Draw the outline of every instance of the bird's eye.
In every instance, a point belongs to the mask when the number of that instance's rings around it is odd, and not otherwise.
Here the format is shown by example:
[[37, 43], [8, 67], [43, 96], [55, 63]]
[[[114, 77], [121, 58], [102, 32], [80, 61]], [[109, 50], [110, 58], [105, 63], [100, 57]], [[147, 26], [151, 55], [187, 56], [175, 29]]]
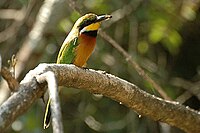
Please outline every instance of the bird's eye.
[[97, 18], [95, 15], [94, 17], [86, 18], [86, 19], [81, 22], [83, 23], [80, 23], [79, 28], [79, 30], [81, 30], [85, 27], [93, 23], [96, 23], [94, 22], [98, 19]]

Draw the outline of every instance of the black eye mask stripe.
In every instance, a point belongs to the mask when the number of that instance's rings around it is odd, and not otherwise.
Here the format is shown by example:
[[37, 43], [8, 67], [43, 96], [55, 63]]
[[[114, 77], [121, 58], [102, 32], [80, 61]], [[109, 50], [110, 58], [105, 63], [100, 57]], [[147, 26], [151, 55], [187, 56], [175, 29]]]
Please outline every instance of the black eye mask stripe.
[[92, 30], [94, 31], [84, 31], [82, 34], [93, 37], [96, 37], [97, 35], [97, 30]]

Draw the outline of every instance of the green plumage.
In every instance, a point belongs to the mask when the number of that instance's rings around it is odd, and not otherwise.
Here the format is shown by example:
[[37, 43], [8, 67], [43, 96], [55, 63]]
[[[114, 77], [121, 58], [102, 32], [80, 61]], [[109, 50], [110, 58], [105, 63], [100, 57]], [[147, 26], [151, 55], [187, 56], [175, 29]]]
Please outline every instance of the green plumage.
[[74, 59], [75, 59], [76, 53], [75, 51], [77, 46], [78, 46], [78, 37], [74, 38], [70, 43], [69, 41], [68, 45], [63, 45], [65, 46], [61, 49], [63, 50], [60, 50], [57, 61], [57, 64], [69, 64], [73, 63]]

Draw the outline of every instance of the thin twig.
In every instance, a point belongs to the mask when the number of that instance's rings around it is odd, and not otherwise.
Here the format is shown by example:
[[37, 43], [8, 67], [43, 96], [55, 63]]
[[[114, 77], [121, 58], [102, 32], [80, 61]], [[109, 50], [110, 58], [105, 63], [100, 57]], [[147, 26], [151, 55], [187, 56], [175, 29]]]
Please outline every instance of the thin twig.
[[176, 101], [180, 103], [181, 104], [182, 104], [193, 96], [189, 91], [185, 91], [184, 93], [178, 96], [175, 100]]
[[[2, 76], [5, 80], [6, 81], [2, 81], [0, 85], [0, 91], [1, 95], [0, 100], [0, 105], [10, 94], [10, 92], [14, 92], [17, 91], [19, 84], [20, 83], [16, 80], [15, 75], [15, 66], [17, 62], [17, 58], [16, 60], [15, 55], [13, 55], [11, 59], [12, 60], [8, 60], [9, 68], [5, 67], [4, 66], [1, 70], [0, 68], [0, 72]], [[7, 86], [8, 84], [8, 88]]]
[[50, 71], [49, 71], [45, 73], [36, 77], [37, 81], [40, 83], [42, 83], [47, 82], [48, 86], [49, 96], [51, 100], [51, 105], [52, 119], [53, 133], [64, 133], [63, 129], [62, 118], [60, 103], [59, 98], [58, 91], [58, 87], [56, 78], [54, 73]]
[[163, 90], [155, 81], [148, 76], [149, 75], [144, 72], [144, 71], [133, 59], [118, 43], [107, 34], [105, 32], [101, 31], [99, 33], [101, 37], [105, 39], [107, 41], [115, 48], [125, 57], [127, 62], [128, 62], [133, 66], [140, 76], [141, 76], [156, 89], [163, 98], [167, 100], [171, 100], [171, 99]]
[[[180, 87], [186, 90], [186, 91], [183, 96], [179, 97], [182, 98], [183, 98], [184, 95], [188, 97], [187, 98], [190, 98], [189, 95], [193, 96], [192, 95], [196, 96], [200, 101], [200, 81], [194, 83], [181, 78], [177, 78], [179, 77], [175, 78], [172, 78], [170, 82], [171, 84], [177, 87]], [[184, 99], [186, 100], [188, 99]], [[182, 102], [184, 102], [183, 100]]]
[[19, 83], [15, 78], [15, 66], [17, 61], [15, 57], [15, 55], [13, 55], [11, 59], [11, 60], [8, 61], [9, 65], [10, 65], [9, 69], [5, 67], [2, 67], [1, 64], [2, 63], [1, 60], [1, 55], [0, 58], [0, 73], [2, 76], [7, 82], [9, 88], [11, 92], [17, 91], [18, 86], [19, 88]]
[[24, 13], [23, 15], [24, 11], [22, 10], [8, 9], [0, 9], [0, 19], [15, 19], [17, 21], [21, 21], [24, 17]]
[[15, 21], [17, 22], [13, 22], [8, 28], [1, 32], [0, 33], [0, 43], [5, 41], [10, 38], [14, 35], [16, 34], [17, 28], [18, 30], [21, 25], [21, 22], [19, 21]]
[[13, 77], [11, 72], [10, 72], [8, 68], [4, 67], [2, 67], [1, 72], [0, 72], [3, 78], [7, 81], [9, 88], [11, 92], [17, 91], [17, 90], [19, 86], [19, 82]]

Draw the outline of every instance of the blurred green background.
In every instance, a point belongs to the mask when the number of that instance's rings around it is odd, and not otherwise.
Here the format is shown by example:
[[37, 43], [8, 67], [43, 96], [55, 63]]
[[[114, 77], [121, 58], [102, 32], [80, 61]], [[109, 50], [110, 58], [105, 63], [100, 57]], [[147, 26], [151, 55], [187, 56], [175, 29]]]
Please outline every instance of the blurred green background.
[[[8, 66], [7, 61], [11, 58], [13, 54], [17, 55], [19, 51], [23, 51], [24, 55], [28, 60], [20, 67], [22, 70], [17, 77], [19, 82], [27, 72], [35, 67], [40, 63], [55, 63], [59, 49], [66, 36], [70, 31], [74, 23], [80, 16], [78, 12], [72, 9], [78, 7], [83, 14], [91, 12], [98, 14], [113, 14], [112, 20], [107, 21], [102, 24], [102, 29], [120, 44], [137, 62], [163, 89], [172, 99], [199, 111], [200, 104], [200, 42], [200, 19], [199, 0], [125, 0], [121, 1], [113, 0], [61, 0], [49, 21], [45, 27], [44, 33], [38, 43], [30, 46], [31, 54], [29, 55], [29, 51], [22, 48], [27, 45], [28, 35], [34, 26], [39, 11], [44, 1], [36, 0], [1, 0], [0, 5], [0, 52], [4, 66]], [[79, 90], [74, 88], [63, 88], [60, 96], [62, 109], [64, 128], [66, 133], [98, 133], [96, 132], [106, 133], [183, 133], [179, 129], [160, 122], [156, 122], [131, 110], [117, 102], [105, 97], [91, 94], [83, 90]], [[93, 54], [87, 63], [87, 67], [98, 70], [99, 69], [115, 75], [135, 84], [144, 90], [154, 95], [160, 96], [150, 85], [140, 77], [131, 65], [127, 63], [126, 59], [114, 48], [105, 40], [98, 36], [97, 41], [97, 45]], [[44, 103], [40, 99], [27, 112], [13, 123], [7, 133], [39, 133], [41, 132], [48, 133], [52, 132], [51, 126], [48, 130], [43, 130], [43, 125]], [[1, 78], [0, 91], [1, 89], [1, 101], [5, 100], [9, 95], [9, 91], [3, 90], [7, 87]], [[20, 62], [21, 57], [17, 60]]]

